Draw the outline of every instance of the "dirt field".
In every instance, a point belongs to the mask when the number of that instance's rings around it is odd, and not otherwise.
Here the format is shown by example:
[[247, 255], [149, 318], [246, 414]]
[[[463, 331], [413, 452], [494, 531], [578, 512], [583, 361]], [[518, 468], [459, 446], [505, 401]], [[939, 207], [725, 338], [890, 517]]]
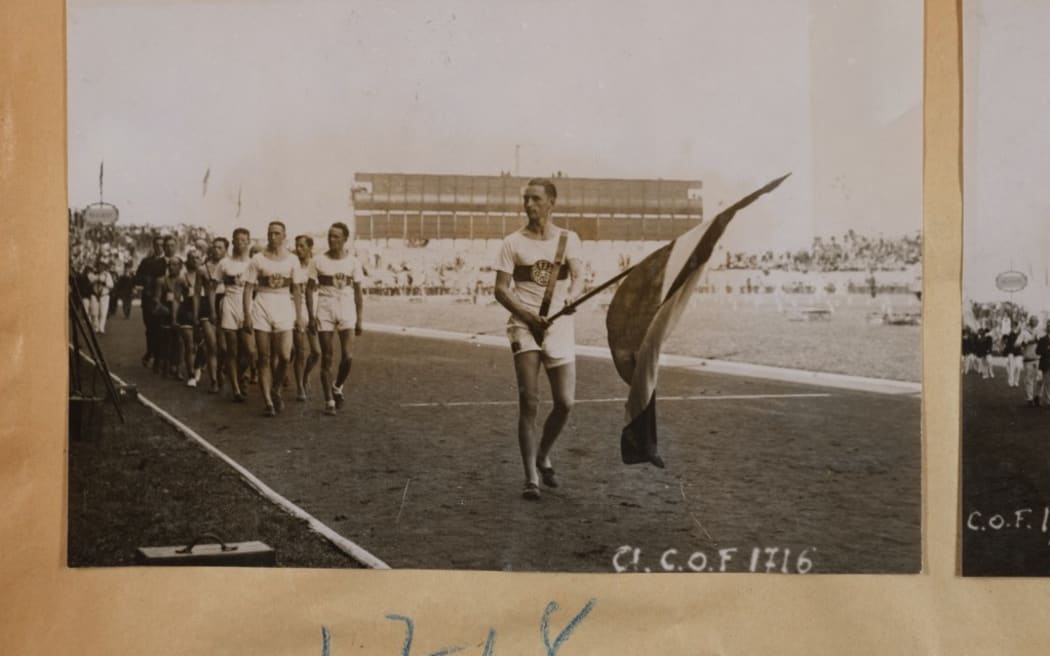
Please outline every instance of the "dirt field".
[[120, 424], [115, 411], [107, 405], [104, 412], [103, 433], [96, 439], [70, 442], [68, 562], [70, 566], [132, 566], [137, 547], [183, 545], [198, 535], [211, 532], [231, 542], [260, 540], [275, 549], [278, 566], [354, 568], [358, 564], [309, 529], [307, 524], [278, 509], [245, 484], [230, 468], [195, 445], [142, 405], [132, 402], [121, 405], [128, 423]]
[[1009, 388], [1006, 383], [1005, 369], [999, 368], [995, 379], [983, 380], [974, 373], [963, 379], [962, 498], [962, 521], [963, 571], [965, 575], [1009, 576], [1026, 575], [1050, 575], [1050, 462], [1047, 458], [1047, 438], [1050, 433], [1050, 409], [1025, 407], [1023, 388]]
[[[879, 314], [887, 301], [894, 312], [919, 311], [918, 301], [912, 296], [901, 295], [873, 300], [861, 295], [850, 296], [850, 303], [837, 298], [833, 301], [833, 314], [824, 321], [798, 321], [798, 309], [827, 306], [803, 300], [786, 297], [779, 312], [771, 296], [742, 296], [735, 300], [698, 295], [663, 349], [665, 353], [898, 380], [919, 382], [921, 373], [921, 327], [882, 325], [869, 321], [869, 314]], [[461, 332], [503, 335], [507, 312], [488, 298], [479, 299], [478, 305], [454, 301], [452, 297], [428, 297], [420, 303], [400, 297], [368, 297], [365, 320], [380, 323], [433, 328]], [[577, 339], [580, 344], [607, 346], [604, 318], [611, 295], [600, 295], [583, 306], [576, 317]]]
[[[516, 395], [509, 352], [505, 349], [374, 333], [360, 337], [346, 410], [336, 418], [322, 416], [316, 379], [309, 404], [294, 403], [278, 419], [262, 419], [258, 393], [242, 406], [152, 375], [140, 366], [142, 331], [136, 312], [130, 321], [114, 320], [102, 342], [114, 370], [281, 493], [394, 567], [610, 572], [615, 563], [635, 571], [685, 568], [712, 571], [915, 572], [920, 566], [920, 471], [919, 400], [915, 395], [891, 396], [669, 369], [661, 374], [660, 396], [684, 399], [659, 401], [661, 450], [669, 468], [627, 467], [618, 461], [624, 387], [606, 360], [581, 358], [578, 364], [578, 403], [553, 458], [563, 485], [532, 504], [519, 498], [523, 477], [515, 439]], [[378, 302], [366, 319], [381, 320]]]

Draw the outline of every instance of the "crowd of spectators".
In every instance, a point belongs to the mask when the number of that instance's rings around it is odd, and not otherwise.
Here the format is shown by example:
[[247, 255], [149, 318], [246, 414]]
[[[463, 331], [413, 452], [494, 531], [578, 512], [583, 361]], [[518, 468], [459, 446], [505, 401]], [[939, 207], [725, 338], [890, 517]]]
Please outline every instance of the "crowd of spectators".
[[[383, 296], [467, 296], [472, 298], [491, 296], [494, 290], [495, 272], [486, 256], [479, 254], [470, 255], [451, 253], [440, 255], [421, 249], [411, 249], [380, 251], [364, 247], [357, 251], [362, 260], [368, 280], [365, 291], [371, 294]], [[595, 271], [589, 262], [585, 262], [584, 275], [588, 285], [593, 285], [596, 278]]]
[[961, 339], [962, 349], [962, 371], [964, 375], [975, 372], [985, 379], [995, 379], [995, 364], [992, 357], [1001, 357], [1005, 362], [1007, 386], [1019, 388], [1023, 386], [1026, 404], [1033, 407], [1050, 406], [1050, 322], [1045, 323], [1018, 304], [1008, 302], [981, 303], [971, 302], [964, 305], [964, 319]]
[[98, 333], [105, 333], [106, 319], [120, 309], [128, 317], [135, 285], [134, 275], [140, 260], [150, 253], [153, 238], [160, 235], [173, 235], [179, 252], [186, 252], [199, 238], [211, 242], [211, 233], [207, 228], [183, 223], [161, 229], [152, 226], [125, 224], [88, 224], [72, 212], [69, 224], [69, 248], [71, 272], [93, 328]]
[[720, 269], [780, 270], [802, 272], [862, 271], [900, 271], [921, 261], [922, 247], [920, 233], [895, 238], [869, 237], [850, 230], [843, 235], [827, 238], [816, 236], [809, 250], [775, 252], [771, 250], [758, 254], [740, 252], [726, 253], [725, 262], [718, 264]]
[[984, 329], [1000, 334], [1004, 329], [1008, 332], [1011, 325], [1020, 325], [1027, 321], [1031, 313], [1022, 305], [1009, 301], [1000, 302], [971, 302], [965, 323], [969, 324], [973, 330]]
[[[386, 296], [482, 296], [491, 294], [495, 276], [490, 260], [485, 254], [457, 249], [387, 247], [366, 243], [359, 244], [358, 252], [368, 277], [365, 287], [367, 293]], [[921, 256], [921, 238], [919, 234], [892, 239], [865, 237], [851, 230], [840, 236], [815, 237], [811, 249], [794, 252], [726, 253], [725, 261], [713, 266], [718, 270], [736, 270], [810, 272], [852, 271], [862, 272], [899, 271], [919, 263]], [[173, 235], [176, 239], [178, 252], [183, 253], [200, 239], [210, 242], [213, 235], [207, 228], [185, 223], [161, 228], [145, 225], [112, 224], [108, 225], [84, 225], [75, 220], [70, 223], [70, 254], [73, 271], [81, 276], [85, 291], [88, 273], [111, 279], [112, 305], [126, 296], [137, 262], [149, 253], [154, 235]], [[586, 289], [640, 260], [645, 253], [614, 250], [609, 243], [607, 250], [597, 247], [584, 260]]]
[[970, 302], [964, 313], [963, 338], [964, 349], [968, 348], [972, 352], [978, 352], [980, 357], [1005, 355], [1008, 349], [1007, 336], [1026, 324], [1032, 315], [1024, 306], [1010, 301], [1000, 302]]

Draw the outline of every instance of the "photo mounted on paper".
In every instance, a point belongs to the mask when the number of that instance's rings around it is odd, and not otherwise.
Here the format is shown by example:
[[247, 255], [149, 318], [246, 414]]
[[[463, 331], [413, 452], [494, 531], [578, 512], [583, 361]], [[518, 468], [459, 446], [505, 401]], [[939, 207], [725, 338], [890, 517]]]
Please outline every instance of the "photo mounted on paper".
[[571, 572], [915, 573], [921, 568], [920, 424], [922, 4], [809, 1], [766, 3], [669, 2], [639, 10], [613, 3], [318, 3], [71, 0], [68, 6], [70, 310], [69, 564], [412, 568]]
[[1050, 572], [1050, 451], [1045, 441], [1050, 409], [1050, 269], [1048, 263], [1050, 194], [1045, 183], [1050, 132], [1044, 126], [1045, 108], [1050, 101], [1040, 65], [1050, 53], [1044, 34], [1050, 27], [1050, 7], [1036, 3], [965, 1], [963, 25], [964, 71], [964, 201], [962, 371], [962, 448], [961, 513], [962, 574], [977, 576], [1047, 576]]

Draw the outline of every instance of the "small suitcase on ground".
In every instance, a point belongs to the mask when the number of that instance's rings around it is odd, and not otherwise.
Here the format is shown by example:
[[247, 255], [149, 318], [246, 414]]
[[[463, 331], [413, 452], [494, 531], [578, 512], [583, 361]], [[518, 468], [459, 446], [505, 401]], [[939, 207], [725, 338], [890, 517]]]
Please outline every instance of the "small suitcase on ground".
[[[229, 543], [212, 534], [204, 534], [185, 546], [139, 547], [136, 553], [136, 563], [140, 565], [157, 566], [219, 566], [242, 567], [271, 567], [276, 565], [275, 551], [263, 542], [256, 541]], [[205, 544], [205, 539], [214, 541]]]

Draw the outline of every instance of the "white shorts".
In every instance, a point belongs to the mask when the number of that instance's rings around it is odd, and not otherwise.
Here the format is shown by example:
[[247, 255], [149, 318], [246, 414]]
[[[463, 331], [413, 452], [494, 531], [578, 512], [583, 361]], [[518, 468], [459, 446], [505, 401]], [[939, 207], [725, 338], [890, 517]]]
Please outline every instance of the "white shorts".
[[243, 294], [228, 294], [223, 297], [223, 301], [221, 311], [220, 325], [222, 329], [229, 330], [238, 330], [242, 328], [244, 319], [243, 304]]
[[283, 332], [292, 330], [295, 322], [295, 308], [292, 296], [285, 290], [274, 292], [258, 292], [252, 306], [252, 323], [254, 330], [268, 332]]
[[321, 295], [318, 299], [315, 315], [318, 325], [318, 332], [324, 332], [350, 330], [354, 329], [357, 317], [355, 304], [353, 296], [333, 297]]
[[548, 329], [542, 345], [538, 344], [529, 330], [523, 326], [516, 324], [509, 324], [507, 328], [507, 334], [510, 341], [512, 352], [516, 355], [532, 351], [539, 351], [545, 368], [549, 369], [575, 362], [575, 341], [574, 318], [570, 316], [562, 316], [553, 322]]

